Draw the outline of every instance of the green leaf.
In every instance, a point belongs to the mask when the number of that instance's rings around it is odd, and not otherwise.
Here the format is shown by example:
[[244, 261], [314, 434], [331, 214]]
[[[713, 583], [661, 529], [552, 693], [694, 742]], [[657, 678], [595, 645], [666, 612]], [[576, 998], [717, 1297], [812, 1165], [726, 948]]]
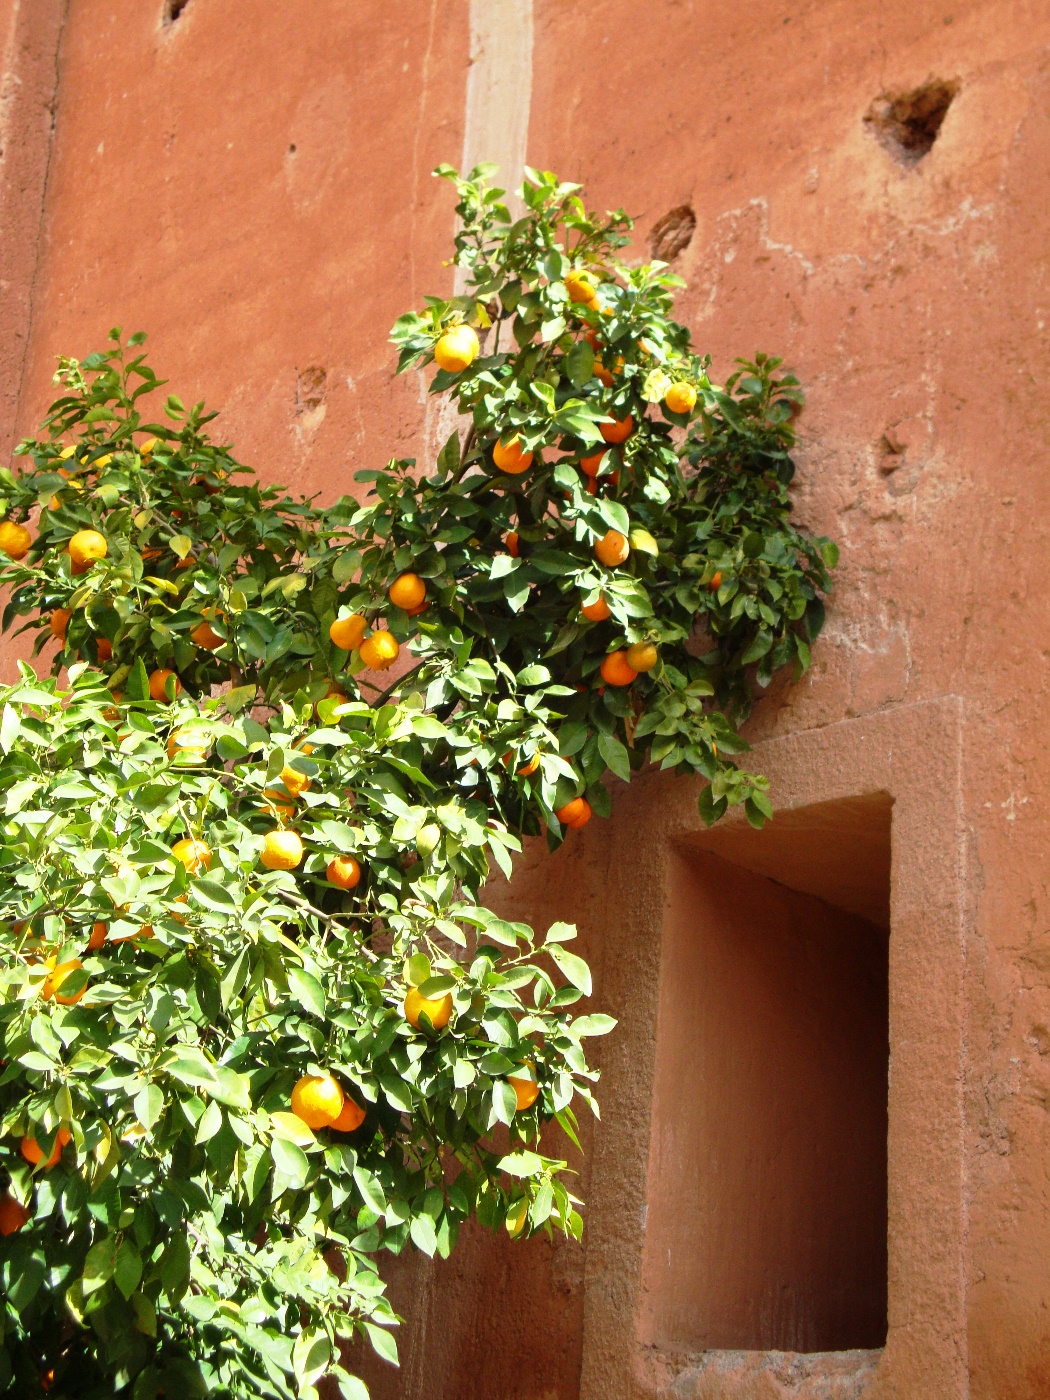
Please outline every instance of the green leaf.
[[589, 997], [592, 988], [590, 971], [587, 964], [582, 958], [559, 945], [554, 945], [550, 947], [551, 957], [572, 985]]
[[125, 1236], [121, 1241], [117, 1253], [112, 1275], [115, 1283], [125, 1299], [129, 1299], [137, 1288], [143, 1272], [142, 1259], [134, 1243], [129, 1237]]
[[309, 1162], [307, 1156], [300, 1147], [284, 1138], [276, 1136], [270, 1142], [270, 1152], [275, 1165], [282, 1175], [288, 1179], [295, 1188], [304, 1187], [309, 1173]]
[[83, 1289], [86, 1295], [100, 1288], [113, 1277], [117, 1254], [118, 1240], [115, 1235], [105, 1235], [89, 1249], [85, 1259], [82, 1273]]
[[627, 749], [612, 733], [600, 732], [598, 736], [598, 746], [599, 752], [610, 770], [625, 782], [630, 780], [630, 761]]
[[313, 975], [301, 969], [290, 967], [287, 974], [289, 987], [292, 994], [304, 1009], [321, 1019], [325, 1018], [326, 1010], [325, 996], [321, 985]]
[[392, 1364], [398, 1365], [398, 1358], [396, 1341], [388, 1331], [366, 1320], [362, 1324], [375, 1352], [383, 1359]]
[[429, 1257], [433, 1257], [437, 1247], [437, 1237], [434, 1223], [428, 1215], [417, 1215], [412, 1218], [410, 1225], [410, 1235], [415, 1245]]
[[164, 1111], [165, 1103], [162, 1091], [156, 1084], [150, 1084], [139, 1091], [134, 1100], [134, 1108], [137, 1120], [149, 1131], [159, 1119]]
[[576, 1037], [599, 1036], [610, 1033], [615, 1027], [617, 1023], [616, 1018], [600, 1013], [594, 1013], [577, 1018], [573, 1021], [570, 1028], [571, 1034]]

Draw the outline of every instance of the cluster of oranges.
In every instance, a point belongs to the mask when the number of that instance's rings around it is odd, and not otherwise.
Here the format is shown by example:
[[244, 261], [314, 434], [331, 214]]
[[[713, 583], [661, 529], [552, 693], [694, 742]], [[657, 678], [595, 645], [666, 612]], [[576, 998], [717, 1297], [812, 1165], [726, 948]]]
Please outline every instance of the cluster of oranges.
[[[360, 612], [333, 620], [329, 629], [329, 636], [334, 645], [347, 652], [357, 651], [365, 666], [372, 670], [383, 671], [389, 669], [398, 659], [400, 648], [398, 642], [387, 629], [378, 629], [366, 636], [369, 620]], [[425, 581], [415, 572], [402, 572], [386, 590], [390, 603], [412, 617], [417, 616], [428, 609]]]
[[365, 1120], [366, 1113], [346, 1091], [336, 1078], [328, 1073], [318, 1075], [307, 1075], [300, 1078], [292, 1090], [290, 1104], [292, 1113], [312, 1130], [327, 1128], [346, 1133], [355, 1132]]

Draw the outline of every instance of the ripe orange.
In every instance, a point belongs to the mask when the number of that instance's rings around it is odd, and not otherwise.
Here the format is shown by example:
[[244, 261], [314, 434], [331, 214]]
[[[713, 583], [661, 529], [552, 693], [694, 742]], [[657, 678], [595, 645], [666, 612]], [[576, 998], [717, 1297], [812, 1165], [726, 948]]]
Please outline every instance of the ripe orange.
[[628, 540], [620, 531], [610, 530], [594, 545], [595, 556], [604, 564], [609, 567], [614, 567], [623, 563], [629, 557], [630, 549]]
[[687, 382], [680, 381], [671, 385], [664, 398], [664, 405], [672, 412], [681, 414], [691, 412], [697, 400], [697, 393], [695, 388]]
[[388, 589], [388, 597], [392, 604], [406, 611], [415, 610], [423, 604], [426, 594], [426, 584], [416, 573], [406, 572], [398, 576]]
[[510, 531], [505, 537], [505, 541], [508, 553], [515, 558], [519, 558], [519, 534], [515, 531]]
[[539, 1096], [540, 1091], [539, 1086], [533, 1079], [516, 1076], [508, 1076], [508, 1083], [513, 1087], [516, 1098], [516, 1111], [524, 1111], [531, 1107]]
[[603, 596], [599, 596], [596, 602], [581, 606], [581, 613], [589, 620], [595, 622], [603, 621], [609, 618], [611, 611]]
[[196, 761], [200, 762], [205, 758], [209, 744], [208, 740], [202, 735], [184, 731], [179, 731], [169, 736], [166, 747], [169, 759], [173, 759], [178, 751], [195, 755]]
[[343, 890], [350, 890], [357, 886], [361, 877], [361, 868], [359, 862], [352, 856], [341, 855], [334, 858], [329, 862], [326, 868], [326, 877], [330, 883]]
[[208, 620], [204, 618], [190, 633], [190, 638], [198, 647], [211, 651], [215, 650], [224, 645], [226, 639], [222, 637], [213, 629]]
[[334, 645], [348, 652], [354, 650], [360, 645], [367, 627], [367, 619], [361, 614], [356, 613], [344, 618], [338, 618], [331, 623], [329, 630], [330, 638]]
[[96, 951], [102, 948], [106, 940], [107, 928], [107, 924], [102, 921], [95, 921], [93, 925], [92, 930], [87, 947], [87, 951]]
[[[20, 1147], [21, 1154], [25, 1160], [34, 1166], [40, 1164], [43, 1160], [43, 1151], [39, 1146], [36, 1139], [30, 1136], [23, 1136]], [[58, 1162], [65, 1146], [71, 1139], [71, 1134], [67, 1128], [59, 1128], [51, 1154], [44, 1164], [46, 1170], [53, 1168]]]
[[92, 529], [84, 529], [75, 533], [69, 541], [68, 550], [71, 561], [74, 566], [87, 566], [107, 556], [108, 549], [107, 542], [101, 533]]
[[555, 811], [555, 815], [564, 827], [568, 829], [580, 829], [591, 819], [592, 811], [590, 805], [584, 797], [580, 796], [575, 798]]
[[710, 580], [707, 586], [708, 590], [715, 593], [721, 586], [723, 579], [721, 571], [717, 571]]
[[182, 689], [181, 681], [171, 669], [161, 668], [152, 672], [149, 677], [149, 694], [153, 700], [166, 703], [168, 699], [166, 688], [169, 677], [174, 677], [174, 694], [178, 695]]
[[469, 366], [478, 355], [480, 348], [477, 334], [467, 325], [459, 325], [450, 328], [441, 335], [435, 346], [434, 357], [440, 368], [452, 373], [458, 373]]
[[509, 474], [522, 474], [530, 467], [533, 461], [534, 455], [531, 451], [527, 452], [522, 449], [519, 437], [515, 436], [508, 442], [497, 441], [493, 450], [493, 459], [496, 466], [503, 471]]
[[580, 467], [584, 474], [593, 478], [598, 474], [603, 457], [608, 449], [604, 448], [592, 455], [581, 458], [580, 463]]
[[51, 615], [49, 626], [52, 636], [61, 641], [65, 640], [68, 623], [72, 615], [72, 609], [58, 608]]
[[187, 872], [191, 874], [201, 869], [208, 870], [211, 864], [212, 856], [211, 850], [204, 841], [193, 838], [183, 838], [172, 847], [172, 856], [183, 865]]
[[291, 1094], [291, 1111], [313, 1130], [333, 1125], [343, 1109], [344, 1093], [338, 1081], [331, 1074], [302, 1076], [296, 1083]]
[[366, 666], [373, 670], [382, 671], [388, 669], [397, 659], [400, 649], [398, 643], [388, 630], [379, 630], [360, 643], [359, 654]]
[[311, 781], [308, 775], [290, 766], [286, 765], [280, 773], [280, 780], [291, 795], [297, 797], [311, 787]]
[[141, 456], [147, 456], [151, 454], [159, 444], [159, 440], [155, 437], [151, 437], [141, 444], [139, 451]]
[[596, 286], [593, 274], [583, 269], [578, 269], [570, 272], [565, 278], [565, 285], [571, 302], [575, 304], [590, 304], [596, 299]]
[[626, 649], [626, 661], [637, 672], [649, 672], [657, 665], [658, 653], [656, 646], [650, 642], [638, 642]]
[[625, 651], [621, 650], [616, 650], [606, 655], [601, 664], [600, 671], [602, 679], [609, 685], [619, 687], [631, 685], [637, 677], [638, 671], [629, 664]]
[[99, 663], [103, 663], [112, 659], [112, 644], [106, 637], [98, 637], [96, 640], [96, 652]]
[[624, 442], [634, 429], [633, 417], [629, 414], [622, 419], [615, 419], [611, 422], [603, 422], [598, 425], [602, 438], [610, 444], [618, 444]]
[[614, 375], [608, 370], [604, 366], [601, 361], [595, 360], [593, 366], [593, 372], [595, 377], [606, 387], [612, 386], [614, 382]]
[[528, 761], [517, 769], [518, 776], [530, 776], [538, 770], [540, 765], [540, 753], [537, 751]]
[[600, 339], [596, 330], [593, 328], [588, 327], [584, 333], [584, 338], [596, 353], [600, 345]]
[[8, 1236], [19, 1231], [30, 1218], [30, 1212], [13, 1197], [5, 1191], [0, 1197], [0, 1235]]
[[419, 1018], [421, 1014], [426, 1014], [435, 1030], [440, 1030], [447, 1024], [452, 1014], [453, 1002], [451, 994], [447, 993], [439, 998], [431, 999], [424, 998], [414, 986], [408, 992], [403, 1003], [403, 1013], [407, 1020], [417, 1029], [421, 1028]]
[[276, 829], [266, 834], [260, 860], [267, 869], [276, 870], [289, 870], [297, 868], [303, 859], [304, 850], [300, 836], [295, 831], [280, 829]]
[[13, 560], [20, 560], [26, 556], [32, 543], [32, 537], [30, 531], [23, 525], [10, 521], [4, 521], [0, 526], [0, 552], [6, 554]]
[[366, 1112], [348, 1094], [344, 1094], [344, 1100], [342, 1108], [337, 1117], [331, 1122], [330, 1127], [336, 1131], [351, 1133], [357, 1130], [365, 1120]]
[[42, 986], [40, 994], [44, 1001], [53, 999], [61, 1005], [73, 1005], [79, 1002], [86, 989], [86, 985], [75, 993], [65, 995], [61, 994], [60, 989], [66, 980], [75, 972], [84, 966], [79, 959], [74, 958], [52, 967]]

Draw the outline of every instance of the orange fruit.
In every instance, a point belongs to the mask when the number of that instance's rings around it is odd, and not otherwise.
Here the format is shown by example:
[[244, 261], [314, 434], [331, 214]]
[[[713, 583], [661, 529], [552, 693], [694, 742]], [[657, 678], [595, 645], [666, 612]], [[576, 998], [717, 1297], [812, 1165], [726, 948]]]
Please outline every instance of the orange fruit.
[[65, 640], [68, 623], [72, 615], [72, 609], [58, 608], [51, 615], [49, 626], [52, 636], [61, 641]]
[[311, 781], [309, 776], [299, 770], [287, 765], [280, 772], [280, 780], [291, 795], [297, 797], [311, 787]]
[[519, 436], [514, 436], [509, 442], [497, 441], [493, 450], [493, 459], [496, 466], [503, 471], [509, 474], [522, 474], [530, 467], [533, 461], [534, 455], [531, 451], [527, 452], [522, 449]]
[[593, 366], [593, 372], [595, 377], [606, 387], [612, 386], [614, 382], [614, 377], [612, 373], [605, 368], [601, 361], [595, 360]]
[[[325, 696], [323, 699], [327, 700], [332, 699], [336, 700], [338, 705], [342, 705], [348, 701], [348, 697], [344, 691], [337, 687], [330, 684]], [[315, 706], [315, 714], [319, 713], [320, 700]]]
[[291, 1111], [313, 1130], [333, 1125], [343, 1109], [344, 1093], [338, 1081], [331, 1074], [302, 1076], [296, 1083], [291, 1094]]
[[468, 367], [478, 355], [480, 348], [477, 334], [467, 325], [459, 325], [450, 328], [442, 334], [435, 345], [434, 358], [440, 368], [452, 373], [457, 373]]
[[540, 765], [540, 753], [537, 751], [526, 763], [517, 769], [518, 776], [530, 776], [538, 770]]
[[516, 1076], [508, 1076], [508, 1083], [513, 1087], [516, 1098], [516, 1111], [524, 1111], [531, 1107], [539, 1096], [540, 1090], [539, 1086], [533, 1079]]
[[82, 987], [78, 992], [66, 995], [61, 994], [60, 988], [71, 975], [83, 967], [82, 961], [74, 958], [54, 966], [49, 973], [42, 986], [40, 995], [44, 1001], [53, 999], [61, 1005], [75, 1005], [83, 996], [87, 986]]
[[616, 650], [606, 655], [601, 664], [600, 671], [602, 678], [607, 684], [618, 687], [631, 685], [637, 677], [638, 671], [629, 664], [625, 651], [621, 650]]
[[426, 594], [426, 583], [416, 574], [409, 571], [398, 576], [388, 589], [388, 596], [392, 604], [406, 611], [412, 611], [419, 608], [424, 602]]
[[13, 560], [20, 560], [26, 556], [32, 543], [32, 537], [30, 531], [23, 525], [10, 521], [5, 521], [0, 524], [0, 552], [6, 554]]
[[599, 596], [598, 600], [593, 603], [581, 606], [581, 613], [589, 620], [595, 622], [603, 621], [609, 618], [611, 611], [603, 596]]
[[208, 620], [204, 618], [190, 633], [190, 638], [198, 647], [211, 651], [215, 650], [224, 645], [226, 639], [222, 637], [213, 629]]
[[87, 947], [87, 951], [96, 951], [103, 947], [106, 940], [107, 928], [107, 924], [102, 921], [96, 921], [93, 925], [92, 930]]
[[358, 1105], [348, 1094], [344, 1094], [344, 1102], [339, 1114], [329, 1125], [334, 1130], [349, 1133], [356, 1131], [364, 1121], [366, 1116], [365, 1110]]
[[594, 549], [596, 557], [606, 566], [613, 567], [620, 565], [628, 558], [630, 551], [629, 541], [620, 531], [610, 529], [595, 545]]
[[519, 544], [519, 534], [515, 531], [510, 531], [505, 537], [505, 543], [509, 554], [514, 558], [518, 558], [520, 553]]
[[416, 987], [412, 987], [403, 1001], [403, 1014], [413, 1027], [420, 1029], [420, 1014], [426, 1014], [435, 1030], [440, 1030], [447, 1024], [452, 1014], [453, 1002], [451, 994], [446, 992], [441, 998], [431, 999], [424, 998]]
[[580, 796], [575, 798], [555, 811], [555, 815], [564, 827], [568, 829], [580, 829], [591, 819], [592, 811], [590, 805], [584, 797]]
[[4, 1192], [0, 1197], [0, 1235], [8, 1236], [19, 1231], [30, 1218], [30, 1212], [8, 1193]]
[[721, 571], [717, 571], [713, 576], [707, 585], [708, 590], [715, 593], [721, 587], [723, 579]]
[[211, 864], [212, 852], [204, 841], [193, 838], [183, 838], [172, 847], [172, 856], [183, 865], [187, 872], [192, 874], [201, 869], [208, 870]]
[[695, 388], [687, 382], [680, 381], [671, 385], [664, 397], [664, 403], [669, 411], [681, 414], [691, 412], [697, 400], [697, 393]]
[[104, 637], [98, 637], [96, 640], [96, 651], [99, 663], [103, 663], [112, 659], [112, 645], [108, 639]]
[[373, 670], [382, 671], [388, 669], [397, 659], [400, 648], [395, 638], [387, 630], [379, 630], [360, 643], [359, 654], [366, 666]]
[[326, 867], [326, 877], [330, 883], [343, 890], [350, 890], [357, 886], [361, 877], [361, 868], [359, 863], [353, 856], [341, 855], [333, 858]]
[[108, 549], [107, 542], [101, 533], [92, 529], [84, 529], [75, 533], [70, 540], [68, 546], [69, 557], [74, 566], [83, 568], [107, 556]]
[[159, 444], [159, 440], [155, 437], [151, 437], [141, 444], [139, 451], [141, 456], [147, 456], [151, 454]]
[[[20, 1147], [21, 1154], [26, 1161], [35, 1166], [43, 1162], [43, 1152], [35, 1138], [28, 1136], [23, 1136]], [[71, 1134], [67, 1128], [59, 1128], [51, 1154], [44, 1165], [46, 1171], [52, 1168], [59, 1162], [64, 1147], [71, 1139]]]
[[269, 870], [289, 870], [297, 868], [303, 859], [304, 850], [301, 839], [297, 832], [283, 829], [277, 829], [267, 833], [264, 839], [264, 845], [260, 858], [261, 863]]
[[633, 430], [634, 424], [632, 416], [628, 414], [622, 419], [615, 419], [611, 422], [603, 422], [598, 425], [602, 438], [610, 444], [618, 444], [624, 442]]
[[153, 700], [166, 703], [168, 699], [166, 689], [168, 678], [174, 676], [174, 692], [177, 696], [182, 690], [181, 682], [172, 670], [163, 668], [152, 671], [149, 677], [149, 694]]
[[592, 455], [581, 458], [580, 463], [581, 470], [588, 476], [593, 478], [598, 474], [603, 457], [608, 449], [604, 448]]
[[367, 627], [367, 619], [361, 614], [356, 613], [344, 618], [338, 618], [331, 623], [329, 630], [330, 639], [335, 646], [348, 652], [354, 650], [360, 645]]
[[600, 341], [597, 331], [593, 328], [588, 327], [584, 333], [584, 338], [591, 347], [596, 351], [599, 349]]
[[570, 272], [565, 278], [565, 285], [571, 302], [575, 304], [590, 304], [596, 300], [596, 285], [594, 275], [585, 270], [578, 269]]
[[195, 755], [198, 762], [204, 760], [210, 742], [202, 735], [184, 731], [179, 731], [169, 736], [166, 747], [169, 759], [173, 759], [178, 751]]
[[626, 653], [626, 662], [637, 672], [643, 673], [651, 671], [657, 665], [658, 653], [656, 646], [650, 642], [638, 642], [627, 648]]

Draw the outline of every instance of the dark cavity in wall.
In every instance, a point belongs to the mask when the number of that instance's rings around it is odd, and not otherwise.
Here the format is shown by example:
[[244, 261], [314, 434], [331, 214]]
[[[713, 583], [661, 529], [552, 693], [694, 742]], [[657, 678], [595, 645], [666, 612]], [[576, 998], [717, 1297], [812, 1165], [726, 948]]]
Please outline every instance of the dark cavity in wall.
[[180, 17], [189, 4], [189, 0], [164, 0], [163, 17], [163, 24], [170, 25], [176, 22]]
[[650, 246], [653, 258], [668, 262], [673, 261], [690, 243], [696, 227], [696, 215], [689, 205], [682, 205], [668, 212], [655, 224], [650, 234]]
[[930, 151], [939, 133], [949, 108], [958, 91], [958, 82], [939, 79], [932, 79], [911, 91], [882, 93], [873, 103], [864, 119], [889, 152], [903, 164], [914, 165]]

